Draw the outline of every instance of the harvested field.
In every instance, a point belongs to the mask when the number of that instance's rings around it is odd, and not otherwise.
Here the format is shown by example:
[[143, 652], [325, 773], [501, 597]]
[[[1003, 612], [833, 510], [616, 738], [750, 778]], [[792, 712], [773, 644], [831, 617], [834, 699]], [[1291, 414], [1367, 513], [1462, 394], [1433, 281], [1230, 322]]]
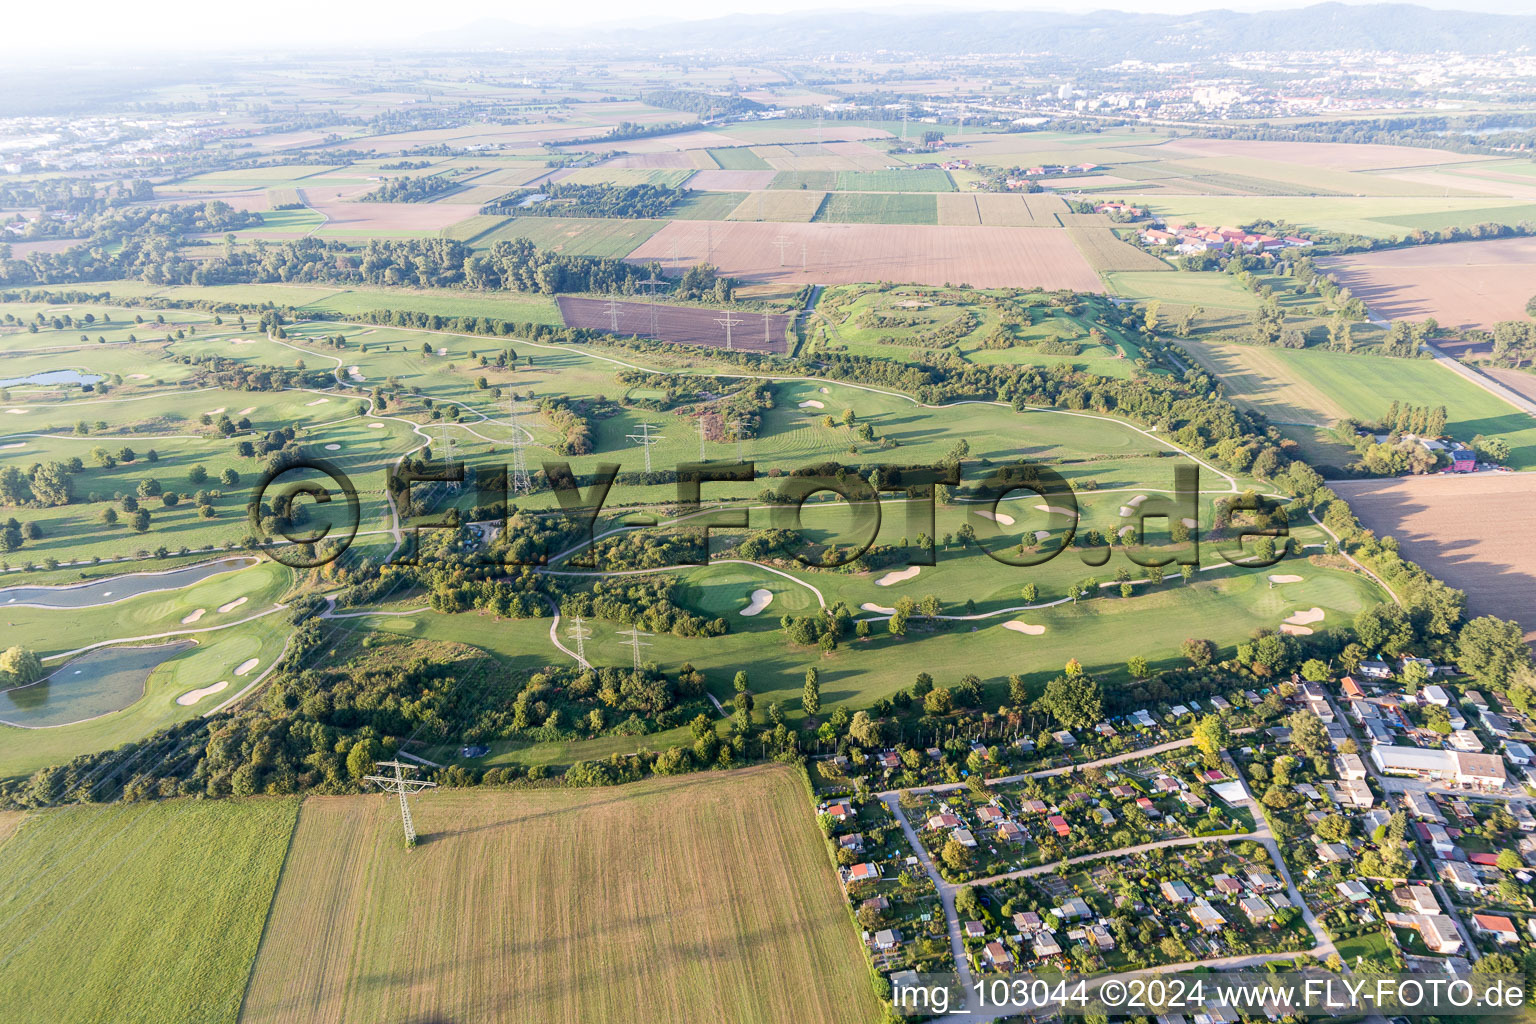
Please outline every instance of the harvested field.
[[1112, 230], [1102, 227], [1076, 227], [1068, 226], [1067, 233], [1091, 266], [1100, 271], [1165, 271], [1173, 269], [1159, 258], [1119, 239]]
[[604, 168], [649, 169], [713, 169], [718, 165], [703, 151], [684, 151], [628, 154], [610, 159], [600, 165]]
[[305, 802], [240, 1018], [248, 1024], [336, 1021], [450, 1021], [473, 1024], [518, 1020], [559, 1024], [726, 1019], [753, 1024], [874, 1021], [879, 1013], [861, 950], [801, 785], [786, 769], [768, 768], [650, 781], [615, 788], [437, 792], [416, 802], [416, 820], [424, 838], [414, 851], [402, 849], [395, 805], [384, 797], [315, 798]]
[[1404, 555], [1454, 587], [1466, 590], [1470, 615], [1490, 614], [1513, 619], [1525, 628], [1527, 641], [1536, 640], [1536, 550], [1529, 542], [1528, 515], [1536, 494], [1536, 475], [1528, 473], [1482, 473], [1470, 475], [1438, 475], [1387, 479], [1336, 481], [1329, 484], [1348, 501], [1362, 522], [1379, 535], [1396, 537]]
[[817, 213], [828, 193], [807, 190], [802, 191], [760, 190], [746, 197], [728, 216], [727, 220], [738, 221], [809, 222]]
[[[1103, 292], [1103, 284], [1064, 231], [1029, 228], [957, 228], [905, 225], [814, 224], [674, 221], [628, 255], [634, 261], [659, 260], [673, 274], [702, 260], [715, 264], [721, 272], [754, 282], [842, 284], [881, 280], [935, 285], [967, 283], [975, 287], [1020, 287], [1067, 288], [1088, 292]], [[786, 265], [781, 265], [777, 237], [785, 237]], [[797, 257], [804, 246], [804, 267]]]
[[775, 172], [771, 170], [739, 170], [735, 169], [713, 170], [706, 169], [698, 172], [689, 181], [689, 187], [697, 190], [748, 191], [767, 188], [774, 178]]
[[1437, 149], [1369, 144], [1291, 142], [1182, 138], [1164, 143], [1156, 149], [1171, 155], [1213, 158], [1249, 158], [1283, 162], [1340, 171], [1361, 171], [1482, 161], [1488, 157], [1459, 154]]
[[950, 193], [937, 196], [937, 215], [939, 224], [947, 226], [980, 226], [981, 220], [977, 204], [977, 197], [971, 194]]
[[789, 315], [725, 311], [639, 302], [614, 302], [611, 308], [608, 300], [558, 296], [557, 301], [564, 322], [567, 326], [614, 332], [624, 336], [637, 335], [675, 343], [717, 347], [725, 347], [725, 328], [719, 321], [727, 316], [740, 322], [731, 326], [732, 349], [785, 354], [788, 347], [786, 333], [791, 320]]
[[476, 248], [487, 248], [499, 240], [526, 237], [537, 246], [565, 254], [604, 257], [622, 257], [662, 228], [667, 222], [656, 220], [630, 220], [614, 218], [575, 218], [526, 217], [512, 219], [503, 225], [476, 238]]
[[833, 171], [816, 171], [782, 171], [775, 174], [768, 187], [772, 189], [794, 190], [801, 189], [813, 190], [825, 192], [834, 190], [837, 186], [837, 173]]
[[983, 224], [990, 226], [1009, 227], [1042, 227], [1059, 228], [1061, 224], [1057, 217], [1057, 212], [1066, 212], [1065, 203], [1058, 197], [1040, 194], [1028, 196], [1002, 193], [981, 193], [974, 197]]
[[453, 204], [423, 203], [368, 203], [337, 200], [331, 189], [302, 188], [298, 190], [304, 202], [326, 218], [321, 233], [334, 231], [363, 232], [384, 236], [406, 232], [429, 232], [435, 234], [450, 226], [475, 214], [474, 208]]
[[1422, 319], [1433, 316], [1441, 326], [1490, 328], [1497, 321], [1526, 319], [1524, 306], [1536, 290], [1536, 238], [1527, 237], [1428, 245], [1317, 261], [1320, 267], [1329, 271], [1356, 296], [1365, 301], [1374, 314], [1390, 319]]

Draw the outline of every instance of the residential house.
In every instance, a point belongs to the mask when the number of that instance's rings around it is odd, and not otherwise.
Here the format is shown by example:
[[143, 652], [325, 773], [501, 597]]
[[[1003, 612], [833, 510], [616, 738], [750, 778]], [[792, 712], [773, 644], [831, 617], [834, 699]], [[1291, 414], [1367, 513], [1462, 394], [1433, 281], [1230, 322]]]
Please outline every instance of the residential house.
[[1418, 932], [1429, 950], [1442, 955], [1452, 955], [1460, 950], [1462, 943], [1460, 934], [1450, 917], [1436, 913], [1419, 914], [1388, 913], [1384, 915], [1385, 922], [1393, 927], [1408, 928]]
[[1012, 843], [1025, 841], [1026, 835], [1024, 830], [1014, 822], [1004, 821], [999, 826], [997, 832], [998, 838], [1003, 841]]
[[1185, 790], [1179, 793], [1179, 799], [1189, 811], [1196, 812], [1203, 810], [1208, 804], [1192, 791]]
[[1148, 797], [1140, 797], [1135, 802], [1138, 808], [1150, 818], [1159, 818], [1162, 816], [1160, 812]]
[[876, 932], [874, 939], [875, 948], [882, 952], [888, 952], [897, 948], [900, 944], [900, 935], [897, 929], [885, 929]]
[[1240, 908], [1251, 923], [1256, 925], [1265, 923], [1274, 917], [1274, 911], [1265, 901], [1256, 896], [1250, 895], [1242, 898], [1239, 903]]
[[1363, 882], [1352, 879], [1337, 884], [1336, 889], [1346, 900], [1356, 903], [1368, 902], [1371, 898], [1369, 889]]
[[1077, 742], [1074, 735], [1070, 732], [1064, 730], [1051, 733], [1053, 738], [1061, 746], [1070, 748], [1076, 746]]
[[1165, 899], [1173, 903], [1180, 904], [1188, 902], [1193, 898], [1193, 893], [1183, 881], [1163, 881], [1160, 886], [1160, 890]]
[[1001, 971], [1012, 971], [1014, 967], [1014, 960], [1004, 944], [1000, 941], [994, 940], [986, 944], [984, 954], [987, 964], [994, 969]]
[[1355, 808], [1363, 810], [1371, 808], [1374, 804], [1375, 797], [1368, 784], [1362, 780], [1347, 780], [1340, 783], [1338, 789], [1345, 802]]
[[1268, 872], [1250, 869], [1245, 873], [1250, 887], [1257, 892], [1263, 893], [1282, 888], [1282, 883]]
[[1483, 888], [1483, 884], [1468, 864], [1458, 861], [1449, 861], [1441, 864], [1439, 870], [1441, 879], [1451, 885], [1460, 892], [1469, 893], [1479, 893]]
[[1233, 894], [1242, 892], [1244, 887], [1241, 881], [1229, 875], [1223, 873], [1215, 876], [1213, 880], [1214, 888], [1219, 892], [1225, 894]]
[[1060, 954], [1062, 950], [1055, 938], [1050, 932], [1039, 932], [1032, 944], [1032, 951], [1038, 959]]
[[1372, 748], [1370, 756], [1378, 769], [1386, 774], [1416, 777], [1433, 782], [1484, 789], [1498, 789], [1504, 786], [1507, 775], [1502, 759], [1493, 755], [1441, 749], [1377, 745]]
[[1452, 856], [1456, 849], [1456, 845], [1443, 825], [1435, 822], [1428, 823], [1416, 823], [1415, 827], [1421, 839], [1429, 844], [1437, 856], [1444, 858]]
[[[1448, 708], [1451, 702], [1451, 697], [1442, 686], [1435, 684], [1433, 685], [1425, 686], [1421, 692], [1422, 699], [1430, 704]], [[1416, 663], [1423, 664], [1428, 671], [1433, 673], [1433, 665], [1425, 659], [1404, 658], [1405, 668], [1408, 663]]]
[[1358, 754], [1350, 753], [1337, 755], [1333, 760], [1334, 769], [1342, 780], [1364, 780], [1368, 775], [1363, 761]]
[[1446, 742], [1448, 747], [1454, 750], [1475, 753], [1483, 752], [1484, 746], [1481, 739], [1474, 731], [1467, 729], [1459, 729], [1452, 732], [1447, 738]]
[[1012, 920], [1015, 928], [1021, 936], [1031, 935], [1041, 930], [1044, 924], [1038, 913], [1030, 912], [1018, 912], [1014, 914]]
[[837, 803], [827, 806], [826, 813], [835, 821], [840, 823], [845, 822], [854, 815], [853, 809], [846, 803]]
[[862, 833], [850, 833], [838, 837], [837, 841], [839, 848], [858, 853], [862, 852], [864, 847], [864, 839]]
[[964, 925], [964, 932], [967, 938], [980, 938], [986, 936], [987, 928], [984, 922], [977, 921], [967, 921]]
[[1519, 933], [1512, 920], [1502, 915], [1477, 913], [1472, 915], [1472, 926], [1475, 933], [1493, 938], [1501, 944], [1515, 943], [1519, 941]]
[[1317, 854], [1319, 859], [1326, 863], [1343, 863], [1352, 859], [1352, 854], [1344, 844], [1335, 842], [1317, 844]]
[[1070, 827], [1064, 818], [1059, 815], [1052, 815], [1047, 818], [1048, 823], [1054, 830], [1059, 837], [1066, 838], [1070, 833]]
[[1358, 683], [1350, 676], [1344, 676], [1341, 681], [1341, 687], [1343, 695], [1347, 701], [1360, 701], [1365, 699], [1365, 693]]
[[1137, 791], [1133, 787], [1123, 784], [1117, 784], [1109, 788], [1109, 794], [1117, 798], [1124, 799], [1135, 797]]
[[1514, 740], [1503, 740], [1502, 746], [1506, 759], [1517, 765], [1529, 765], [1536, 759], [1536, 755], [1530, 746], [1522, 742]]
[[1390, 665], [1384, 661], [1374, 660], [1362, 661], [1358, 667], [1359, 674], [1369, 679], [1382, 680], [1391, 678], [1393, 673]]
[[1226, 925], [1226, 921], [1218, 911], [1207, 901], [1202, 898], [1195, 901], [1189, 910], [1190, 916], [1197, 926], [1207, 933], [1217, 932]]
[[1464, 700], [1480, 713], [1487, 712], [1490, 706], [1481, 693], [1477, 690], [1466, 690], [1464, 694]]
[[1404, 794], [1404, 800], [1405, 808], [1412, 817], [1438, 822], [1443, 822], [1443, 818], [1433, 800], [1428, 794], [1421, 791], [1410, 791]]
[[1058, 909], [1064, 920], [1084, 920], [1091, 919], [1094, 915], [1092, 908], [1083, 898], [1074, 896], [1066, 900]]
[[951, 834], [952, 838], [958, 842], [964, 847], [969, 848], [974, 848], [978, 843], [970, 830], [963, 828], [957, 828]]
[[1111, 827], [1116, 823], [1116, 818], [1109, 808], [1101, 806], [1095, 809], [1100, 819], [1101, 825], [1106, 828]]
[[871, 862], [863, 862], [844, 869], [843, 874], [845, 887], [860, 882], [878, 880], [881, 876], [881, 869], [878, 864]]
[[1438, 914], [1440, 908], [1429, 886], [1418, 884], [1413, 885], [1399, 886], [1393, 890], [1394, 901], [1412, 913], [1421, 914]]
[[994, 824], [1004, 819], [1005, 815], [1001, 809], [994, 805], [989, 804], [978, 809], [977, 815], [984, 824]]
[[1513, 728], [1510, 721], [1503, 715], [1491, 711], [1480, 714], [1484, 725], [1497, 739], [1508, 739]]
[[926, 827], [933, 830], [958, 827], [961, 823], [960, 819], [952, 813], [945, 812], [932, 815], [927, 821]]

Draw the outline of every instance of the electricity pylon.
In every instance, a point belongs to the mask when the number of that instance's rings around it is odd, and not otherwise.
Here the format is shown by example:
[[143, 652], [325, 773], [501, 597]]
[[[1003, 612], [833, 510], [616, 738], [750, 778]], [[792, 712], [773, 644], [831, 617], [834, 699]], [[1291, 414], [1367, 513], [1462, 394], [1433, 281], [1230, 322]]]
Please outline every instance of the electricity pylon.
[[726, 316], [719, 318], [715, 318], [715, 322], [723, 327], [725, 332], [725, 346], [727, 351], [733, 351], [732, 331], [731, 328], [746, 321], [727, 314]]
[[575, 641], [577, 661], [584, 667], [590, 668], [590, 664], [585, 657], [584, 650], [584, 641], [592, 636], [591, 629], [584, 626], [582, 616], [576, 615], [572, 626], [567, 632], [567, 636]]
[[511, 486], [514, 494], [523, 495], [531, 491], [531, 482], [527, 466], [525, 449], [527, 444], [527, 438], [520, 422], [520, 404], [515, 391], [509, 388], [508, 397], [508, 407], [513, 463]]
[[650, 473], [652, 468], [651, 459], [651, 447], [665, 438], [661, 435], [651, 433], [655, 426], [648, 423], [639, 424], [639, 433], [626, 435], [626, 439], [641, 446], [644, 452], [645, 472]]
[[372, 775], [365, 777], [365, 781], [373, 782], [386, 792], [398, 794], [406, 843], [407, 847], [414, 846], [417, 838], [407, 798], [408, 794], [431, 788], [436, 788], [437, 784], [428, 780], [409, 778], [403, 774], [403, 769], [416, 770], [415, 766], [396, 761], [376, 762], [376, 768], [393, 768], [393, 776]]
[[620, 642], [624, 645], [631, 647], [633, 651], [633, 668], [637, 673], [641, 668], [641, 648], [652, 645], [645, 642], [640, 638], [654, 636], [654, 634], [643, 632], [634, 627], [625, 631], [619, 631], [619, 635], [629, 638]]

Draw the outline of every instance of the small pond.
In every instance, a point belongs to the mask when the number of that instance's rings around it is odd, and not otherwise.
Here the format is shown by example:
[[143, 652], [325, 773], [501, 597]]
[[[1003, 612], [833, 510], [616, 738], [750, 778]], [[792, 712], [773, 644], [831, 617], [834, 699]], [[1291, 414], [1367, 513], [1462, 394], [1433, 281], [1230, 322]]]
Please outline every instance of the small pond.
[[84, 373], [71, 369], [50, 371], [41, 371], [28, 376], [0, 379], [0, 389], [26, 385], [45, 386], [66, 384], [78, 386], [92, 385], [104, 379], [103, 375]]
[[259, 560], [249, 556], [241, 556], [187, 566], [166, 572], [129, 574], [67, 586], [19, 586], [0, 589], [0, 606], [8, 605], [63, 608], [83, 608], [112, 603], [147, 593], [180, 589], [217, 574], [233, 571], [255, 564]]
[[109, 647], [86, 653], [66, 662], [45, 679], [27, 686], [0, 691], [0, 722], [30, 728], [60, 726], [82, 721], [127, 708], [143, 697], [148, 678], [156, 667], [178, 654], [195, 646], [190, 640], [148, 647]]

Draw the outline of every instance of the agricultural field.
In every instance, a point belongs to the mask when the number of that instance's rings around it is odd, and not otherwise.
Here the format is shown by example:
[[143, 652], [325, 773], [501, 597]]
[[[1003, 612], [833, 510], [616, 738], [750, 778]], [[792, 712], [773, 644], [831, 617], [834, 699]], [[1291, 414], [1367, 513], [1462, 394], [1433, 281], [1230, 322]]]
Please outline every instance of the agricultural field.
[[757, 190], [746, 195], [724, 219], [738, 221], [808, 222], [815, 218], [827, 197], [828, 193], [817, 191], [791, 191]]
[[706, 150], [720, 170], [755, 171], [771, 170], [770, 165], [748, 147], [729, 147]]
[[1362, 522], [1380, 536], [1395, 537], [1405, 558], [1410, 558], [1447, 583], [1467, 592], [1469, 614], [1512, 618], [1524, 628], [1527, 641], [1536, 640], [1536, 618], [1527, 599], [1536, 580], [1536, 565], [1526, 526], [1536, 486], [1536, 478], [1528, 473], [1482, 473], [1470, 476], [1430, 476], [1393, 479], [1337, 481], [1331, 485], [1346, 499]]
[[[884, 280], [930, 284], [968, 283], [976, 287], [1068, 288], [1086, 292], [1103, 291], [1102, 283], [1063, 230], [988, 228], [951, 228], [917, 225], [750, 223], [675, 222], [661, 229], [628, 255], [631, 261], [659, 260], [668, 274], [701, 261], [712, 262], [722, 272], [751, 282], [789, 284], [838, 284]], [[788, 253], [804, 252], [804, 262], [792, 260], [779, 264], [778, 238], [785, 238]]]
[[33, 813], [5, 845], [0, 865], [0, 907], [10, 925], [0, 935], [0, 989], [6, 993], [0, 1021], [100, 1021], [111, 1020], [236, 1022], [293, 828], [299, 801], [293, 798], [266, 798], [240, 801], [176, 801], [72, 807]]
[[473, 240], [476, 248], [487, 249], [498, 241], [526, 238], [539, 247], [570, 255], [619, 258], [627, 255], [668, 225], [668, 221], [609, 218], [522, 217], [512, 219], [488, 232], [479, 235]]
[[843, 192], [835, 192], [829, 194], [818, 210], [814, 220], [831, 223], [884, 224], [938, 224], [936, 196], [925, 194]]
[[1159, 258], [1121, 240], [1110, 227], [1069, 225], [1066, 229], [1068, 235], [1094, 269], [1102, 272], [1123, 271], [1156, 271], [1169, 269], [1167, 264]]
[[747, 192], [727, 191], [706, 191], [694, 190], [668, 211], [671, 219], [706, 220], [724, 220], [749, 196]]
[[1359, 254], [1318, 261], [1321, 268], [1336, 276], [1353, 294], [1365, 301], [1375, 315], [1390, 319], [1423, 319], [1432, 317], [1443, 327], [1478, 327], [1489, 330], [1497, 321], [1526, 319], [1526, 305], [1536, 292], [1536, 238], [1510, 238], [1412, 247], [1384, 252]]
[[[445, 1016], [465, 1024], [502, 1021], [510, 1005], [531, 1020], [558, 1022], [628, 1021], [641, 1006], [647, 1018], [689, 1020], [717, 1014], [726, 1005], [733, 1020], [774, 1024], [813, 1020], [869, 1021], [878, 1014], [856, 932], [831, 872], [802, 783], [782, 767], [650, 781], [613, 789], [437, 792], [417, 801], [418, 848], [402, 850], [393, 802], [382, 797], [316, 798], [305, 802], [239, 1019], [246, 1024]], [[421, 901], [456, 908], [452, 914], [421, 915]], [[515, 953], [519, 969], [507, 971], [504, 957]]]
[[1466, 442], [1479, 434], [1506, 437], [1514, 452], [1509, 464], [1516, 468], [1536, 468], [1536, 420], [1430, 359], [1408, 360], [1356, 354], [1184, 341], [1183, 345], [1190, 354], [1225, 383], [1233, 400], [1265, 414], [1275, 423], [1325, 427], [1346, 416], [1371, 421], [1385, 415], [1391, 402], [1445, 404], [1449, 411], [1448, 433]]
[[605, 300], [560, 296], [557, 301], [566, 326], [609, 331], [624, 335], [631, 334], [681, 344], [726, 347], [725, 325], [720, 323], [721, 318], [736, 320], [731, 326], [731, 347], [737, 350], [784, 354], [788, 349], [787, 331], [792, 317], [780, 314], [747, 313], [636, 302], [610, 302]]
[[954, 184], [945, 171], [936, 169], [908, 169], [904, 170], [867, 170], [838, 172], [835, 189], [843, 191], [884, 192], [950, 192], [955, 190]]

